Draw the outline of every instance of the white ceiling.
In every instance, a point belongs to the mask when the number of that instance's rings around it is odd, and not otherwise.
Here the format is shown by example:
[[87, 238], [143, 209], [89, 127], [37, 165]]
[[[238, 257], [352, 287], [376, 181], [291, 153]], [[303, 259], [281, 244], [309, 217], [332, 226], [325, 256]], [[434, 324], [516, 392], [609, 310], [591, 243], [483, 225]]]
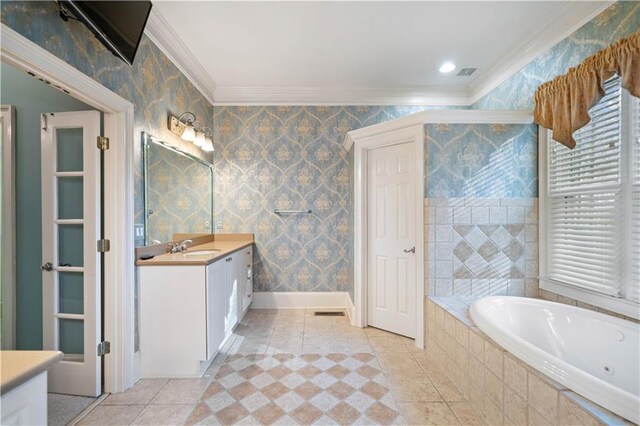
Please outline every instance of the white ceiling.
[[[179, 38], [172, 44], [184, 44], [200, 64], [182, 64], [185, 69], [207, 74], [203, 84], [216, 88], [201, 88], [212, 94], [216, 103], [377, 103], [375, 98], [392, 103], [464, 103], [506, 73], [511, 74], [531, 59], [527, 57], [551, 46], [607, 6], [603, 2], [532, 1], [490, 2], [481, 1], [399, 2], [226, 2], [154, 1], [155, 15], [164, 28], [163, 34], [156, 34], [158, 29], [149, 31], [154, 41], [170, 35]], [[459, 65], [451, 74], [441, 74], [437, 69], [446, 60]], [[478, 67], [478, 71], [471, 77], [455, 76], [460, 67]]]

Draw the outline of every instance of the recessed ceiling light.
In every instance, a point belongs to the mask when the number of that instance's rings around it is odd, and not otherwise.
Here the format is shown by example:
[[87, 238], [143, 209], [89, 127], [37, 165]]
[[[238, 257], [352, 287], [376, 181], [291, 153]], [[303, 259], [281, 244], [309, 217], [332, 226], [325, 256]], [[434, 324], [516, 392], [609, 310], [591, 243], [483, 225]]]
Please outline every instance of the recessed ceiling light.
[[448, 73], [452, 71], [456, 68], [456, 65], [450, 62], [445, 62], [439, 69], [439, 71], [442, 73]]

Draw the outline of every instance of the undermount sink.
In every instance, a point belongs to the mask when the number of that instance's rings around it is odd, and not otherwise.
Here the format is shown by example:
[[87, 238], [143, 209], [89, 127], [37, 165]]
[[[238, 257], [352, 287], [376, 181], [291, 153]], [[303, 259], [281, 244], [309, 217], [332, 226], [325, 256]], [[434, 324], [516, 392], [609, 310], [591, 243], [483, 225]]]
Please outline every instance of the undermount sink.
[[187, 252], [181, 253], [186, 257], [197, 257], [208, 256], [220, 251], [219, 249], [211, 249], [209, 250], [198, 250]]

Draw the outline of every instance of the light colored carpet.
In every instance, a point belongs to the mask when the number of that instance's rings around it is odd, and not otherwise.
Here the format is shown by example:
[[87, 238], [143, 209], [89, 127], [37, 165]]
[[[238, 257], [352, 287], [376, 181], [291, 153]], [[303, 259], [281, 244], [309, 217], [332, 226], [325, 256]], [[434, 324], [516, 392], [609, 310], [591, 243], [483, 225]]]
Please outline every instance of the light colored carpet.
[[87, 407], [96, 400], [96, 398], [50, 393], [48, 393], [48, 425], [53, 426], [66, 426], [80, 414]]

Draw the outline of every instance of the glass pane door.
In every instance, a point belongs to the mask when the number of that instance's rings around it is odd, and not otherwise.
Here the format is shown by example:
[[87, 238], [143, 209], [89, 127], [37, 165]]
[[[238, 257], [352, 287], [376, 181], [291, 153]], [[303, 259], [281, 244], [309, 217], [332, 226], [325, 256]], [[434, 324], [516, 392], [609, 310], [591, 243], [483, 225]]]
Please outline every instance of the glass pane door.
[[56, 193], [54, 201], [57, 206], [55, 224], [58, 244], [56, 269], [54, 271], [57, 290], [56, 323], [57, 349], [63, 352], [65, 361], [84, 362], [84, 311], [83, 306], [84, 260], [83, 229], [84, 225], [83, 212], [83, 128], [62, 128], [55, 131], [55, 140], [56, 170], [54, 174]]
[[47, 350], [58, 350], [64, 353], [64, 359], [50, 369], [48, 383], [49, 391], [77, 395], [96, 396], [101, 393], [101, 360], [96, 351], [101, 336], [100, 271], [100, 257], [95, 244], [100, 238], [100, 174], [100, 151], [96, 146], [96, 139], [99, 135], [100, 115], [96, 110], [45, 114], [43, 118], [42, 145], [42, 210], [43, 268], [43, 347]]

